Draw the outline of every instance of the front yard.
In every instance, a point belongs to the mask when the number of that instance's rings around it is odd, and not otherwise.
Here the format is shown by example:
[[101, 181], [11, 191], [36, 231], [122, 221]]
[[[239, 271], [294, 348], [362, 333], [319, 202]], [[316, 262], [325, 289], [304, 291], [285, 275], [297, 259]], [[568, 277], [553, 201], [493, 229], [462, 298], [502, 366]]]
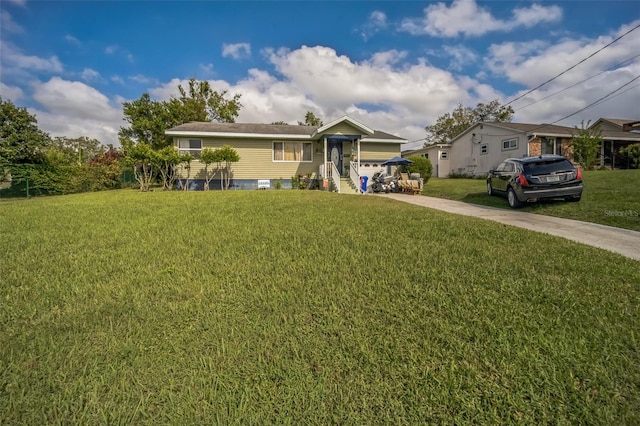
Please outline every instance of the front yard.
[[472, 218], [466, 218], [377, 197], [341, 195], [313, 191], [163, 192], [120, 191], [4, 201], [0, 205], [0, 417], [7, 424], [614, 424], [640, 424], [640, 269], [637, 261], [565, 240]]
[[[524, 207], [522, 211], [578, 220], [640, 231], [640, 170], [616, 170], [614, 171], [591, 171], [583, 172], [585, 189], [581, 201], [577, 203], [568, 203], [560, 201], [550, 201], [532, 204]], [[458, 179], [432, 178], [427, 183], [423, 191], [423, 195], [462, 201], [470, 203], [495, 207], [509, 208], [505, 198], [497, 197], [490, 197], [486, 195], [486, 181], [482, 179]]]

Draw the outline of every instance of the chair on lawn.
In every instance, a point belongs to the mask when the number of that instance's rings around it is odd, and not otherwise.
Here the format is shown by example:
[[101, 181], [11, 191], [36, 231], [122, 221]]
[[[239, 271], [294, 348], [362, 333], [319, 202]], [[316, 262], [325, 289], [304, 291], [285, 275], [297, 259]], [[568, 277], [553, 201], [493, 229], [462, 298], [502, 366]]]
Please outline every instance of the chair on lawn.
[[398, 184], [400, 188], [403, 192], [410, 192], [411, 190], [411, 184], [409, 180], [409, 174], [407, 173], [401, 173], [400, 175], [400, 179], [398, 180]]
[[409, 180], [411, 188], [410, 191], [412, 195], [416, 195], [421, 193], [423, 189], [422, 179], [418, 180]]

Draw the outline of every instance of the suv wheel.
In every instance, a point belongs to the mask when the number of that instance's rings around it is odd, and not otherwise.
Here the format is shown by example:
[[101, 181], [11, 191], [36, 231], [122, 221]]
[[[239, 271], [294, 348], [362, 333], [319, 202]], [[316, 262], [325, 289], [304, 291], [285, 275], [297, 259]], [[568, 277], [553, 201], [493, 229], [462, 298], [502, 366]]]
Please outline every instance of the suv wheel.
[[490, 196], [494, 195], [493, 194], [493, 192], [492, 187], [490, 182], [487, 182], [487, 194]]
[[522, 204], [518, 199], [513, 188], [509, 187], [508, 190], [507, 197], [509, 205], [512, 208], [518, 208], [522, 206]]
[[576, 196], [566, 197], [565, 200], [569, 202], [579, 202], [581, 199], [581, 195]]

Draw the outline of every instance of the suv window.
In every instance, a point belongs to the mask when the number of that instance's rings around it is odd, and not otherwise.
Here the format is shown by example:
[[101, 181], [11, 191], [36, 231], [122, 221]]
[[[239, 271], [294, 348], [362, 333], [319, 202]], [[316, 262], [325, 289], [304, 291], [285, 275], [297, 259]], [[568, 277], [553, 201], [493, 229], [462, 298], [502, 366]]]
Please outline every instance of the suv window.
[[506, 162], [508, 163], [505, 163], [504, 171], [507, 172], [514, 172], [515, 170], [514, 164], [510, 162]]
[[526, 174], [537, 175], [548, 174], [565, 171], [570, 171], [574, 170], [574, 166], [566, 159], [547, 161], [531, 163], [524, 164], [524, 171]]

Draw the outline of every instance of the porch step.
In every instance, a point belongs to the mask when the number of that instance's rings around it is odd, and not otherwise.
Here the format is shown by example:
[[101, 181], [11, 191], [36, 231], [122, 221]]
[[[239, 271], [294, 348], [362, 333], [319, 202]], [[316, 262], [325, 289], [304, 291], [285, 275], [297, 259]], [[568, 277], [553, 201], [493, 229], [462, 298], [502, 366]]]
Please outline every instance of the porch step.
[[354, 194], [360, 193], [359, 192], [354, 184], [351, 180], [350, 178], [342, 177], [340, 179], [340, 187], [341, 193]]

